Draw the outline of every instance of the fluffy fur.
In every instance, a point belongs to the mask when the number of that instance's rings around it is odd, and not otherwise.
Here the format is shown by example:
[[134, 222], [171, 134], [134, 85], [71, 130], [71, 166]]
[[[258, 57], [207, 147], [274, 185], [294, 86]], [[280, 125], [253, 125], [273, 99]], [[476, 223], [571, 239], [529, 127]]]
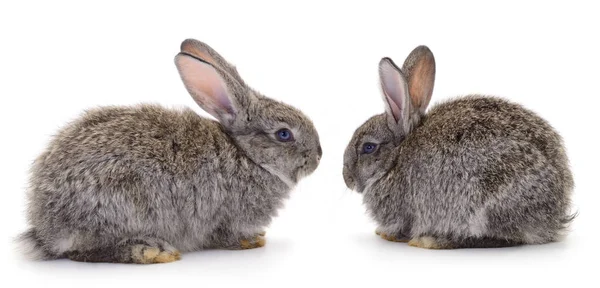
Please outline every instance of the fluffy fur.
[[[379, 225], [377, 233], [389, 240], [405, 242], [418, 247], [438, 249], [478, 247], [495, 247], [545, 243], [558, 240], [565, 227], [573, 218], [569, 213], [569, 196], [574, 185], [561, 137], [545, 120], [521, 106], [496, 97], [472, 95], [440, 103], [425, 113], [433, 87], [435, 64], [431, 50], [421, 45], [411, 53], [401, 70], [388, 58], [381, 59], [380, 70], [386, 113], [373, 117], [357, 129], [345, 152], [343, 176], [348, 187], [362, 193], [365, 204], [370, 214]], [[367, 154], [362, 150], [365, 143], [378, 144], [375, 152]]]
[[[316, 169], [322, 154], [317, 133], [311, 121], [297, 109], [265, 97], [248, 87], [242, 80], [233, 66], [207, 45], [195, 40], [185, 40], [175, 61], [186, 86], [198, 104], [217, 118], [219, 122], [201, 117], [190, 109], [174, 110], [155, 105], [143, 105], [132, 107], [106, 107], [90, 110], [58, 132], [46, 150], [35, 161], [31, 170], [28, 217], [31, 228], [19, 238], [28, 246], [32, 256], [41, 259], [68, 258], [79, 261], [135, 263], [162, 263], [179, 259], [179, 253], [208, 248], [241, 249], [255, 248], [264, 245], [264, 231], [296, 183]], [[282, 127], [293, 131], [295, 141], [287, 142], [278, 141], [275, 134]]]

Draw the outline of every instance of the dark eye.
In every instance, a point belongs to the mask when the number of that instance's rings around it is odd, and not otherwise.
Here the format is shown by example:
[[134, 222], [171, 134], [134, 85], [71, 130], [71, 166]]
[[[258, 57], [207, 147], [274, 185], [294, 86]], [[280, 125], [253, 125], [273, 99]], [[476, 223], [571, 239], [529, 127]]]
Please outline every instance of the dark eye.
[[365, 154], [370, 154], [374, 152], [375, 152], [376, 148], [377, 148], [377, 144], [371, 143], [365, 143], [363, 146], [362, 152]]
[[285, 128], [281, 129], [276, 132], [276, 139], [282, 142], [286, 142], [293, 141], [294, 139], [292, 132], [288, 129]]

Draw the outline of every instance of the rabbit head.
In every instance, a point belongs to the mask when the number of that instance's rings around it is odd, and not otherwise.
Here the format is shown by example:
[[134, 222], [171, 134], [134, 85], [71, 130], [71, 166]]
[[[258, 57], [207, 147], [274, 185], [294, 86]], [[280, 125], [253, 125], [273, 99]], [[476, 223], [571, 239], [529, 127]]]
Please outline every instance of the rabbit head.
[[379, 71], [383, 100], [386, 112], [372, 117], [356, 130], [345, 151], [344, 160], [343, 176], [348, 188], [361, 192], [392, 167], [398, 145], [411, 133], [412, 129], [418, 126], [430, 101], [433, 90], [435, 75], [435, 62], [432, 52], [425, 46], [419, 46], [412, 51], [405, 61], [401, 69], [389, 58], [383, 58], [379, 64]]
[[180, 53], [175, 57], [175, 62], [185, 87], [199, 106], [217, 119], [222, 125], [223, 129], [234, 141], [239, 148], [251, 160], [279, 178], [289, 186], [295, 185], [299, 179], [313, 172], [318, 165], [322, 154], [318, 134], [311, 120], [296, 108], [263, 96], [246, 85], [234, 66], [228, 63], [225, 59], [209, 46], [197, 40], [189, 39], [182, 43]]

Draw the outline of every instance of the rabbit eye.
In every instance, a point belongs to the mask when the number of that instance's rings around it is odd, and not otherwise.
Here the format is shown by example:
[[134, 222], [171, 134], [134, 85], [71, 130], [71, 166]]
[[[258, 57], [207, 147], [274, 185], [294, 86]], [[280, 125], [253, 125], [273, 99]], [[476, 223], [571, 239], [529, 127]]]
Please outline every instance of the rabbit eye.
[[278, 140], [282, 142], [287, 142], [294, 141], [294, 138], [292, 132], [288, 129], [284, 128], [279, 130], [275, 133], [276, 135], [277, 140]]
[[366, 143], [363, 145], [362, 152], [365, 154], [370, 154], [374, 152], [375, 152], [376, 148], [377, 148], [377, 144], [371, 143]]

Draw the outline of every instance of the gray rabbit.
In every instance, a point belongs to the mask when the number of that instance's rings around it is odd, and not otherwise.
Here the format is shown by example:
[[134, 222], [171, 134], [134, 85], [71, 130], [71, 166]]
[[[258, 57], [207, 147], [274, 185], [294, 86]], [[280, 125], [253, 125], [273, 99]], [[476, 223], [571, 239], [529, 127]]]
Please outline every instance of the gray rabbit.
[[501, 247], [525, 244], [538, 244], [557, 241], [574, 215], [569, 214], [570, 196], [574, 183], [561, 137], [545, 120], [521, 106], [496, 97], [472, 95], [440, 103], [425, 112], [433, 92], [435, 73], [435, 61], [432, 52], [426, 46], [419, 46], [411, 52], [400, 70], [390, 58], [383, 58], [378, 66], [386, 113], [374, 116], [357, 129], [345, 152], [343, 174], [347, 187], [363, 194], [363, 200], [369, 213], [379, 225], [375, 233], [390, 241], [407, 242], [411, 246], [436, 249]]
[[45, 151], [35, 161], [31, 170], [28, 217], [31, 228], [20, 236], [20, 242], [29, 248], [31, 255], [39, 259], [69, 258], [76, 261], [132, 263], [159, 263], [179, 260], [181, 252], [210, 248], [237, 249], [257, 248], [265, 245], [264, 230], [298, 181], [313, 172], [319, 164], [322, 153], [317, 132], [311, 121], [300, 110], [265, 97], [246, 85], [234, 67], [207, 45], [195, 40], [189, 39], [183, 42], [175, 63], [185, 86], [199, 106], [216, 118], [219, 122], [201, 117], [189, 109], [173, 110], [154, 105], [142, 105], [131, 107], [105, 107], [91, 110], [58, 132]]

